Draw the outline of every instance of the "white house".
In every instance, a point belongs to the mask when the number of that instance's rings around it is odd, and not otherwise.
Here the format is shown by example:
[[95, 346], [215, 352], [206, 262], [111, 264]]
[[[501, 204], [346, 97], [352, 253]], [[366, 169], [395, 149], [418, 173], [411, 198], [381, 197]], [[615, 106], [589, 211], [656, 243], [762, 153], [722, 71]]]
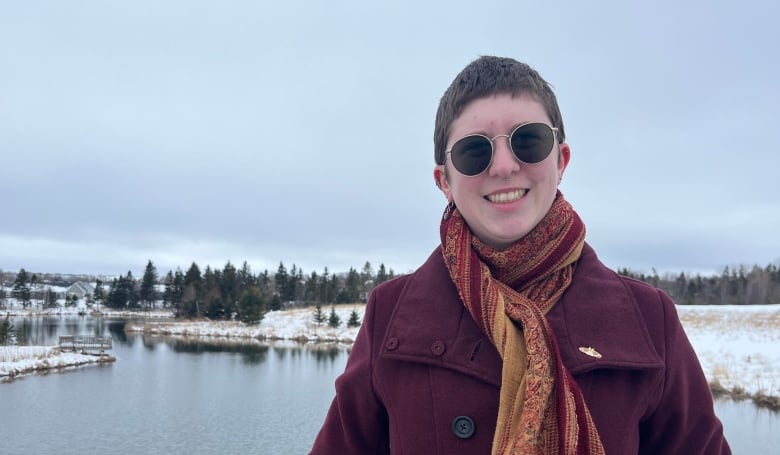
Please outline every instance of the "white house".
[[66, 297], [70, 295], [75, 295], [78, 299], [83, 299], [93, 295], [94, 293], [94, 288], [89, 284], [78, 281], [69, 287], [68, 287], [65, 292]]

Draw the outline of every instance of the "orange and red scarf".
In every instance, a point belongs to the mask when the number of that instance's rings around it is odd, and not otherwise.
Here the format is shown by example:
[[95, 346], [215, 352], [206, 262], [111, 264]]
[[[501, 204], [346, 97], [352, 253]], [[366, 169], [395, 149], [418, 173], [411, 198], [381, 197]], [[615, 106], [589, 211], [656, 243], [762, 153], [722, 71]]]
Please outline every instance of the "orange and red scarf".
[[496, 347], [503, 360], [502, 377], [497, 425], [491, 454], [549, 454], [584, 455], [603, 454], [604, 450], [582, 394], [572, 376], [562, 363], [556, 340], [545, 315], [560, 298], [571, 282], [575, 264], [581, 253], [585, 236], [585, 225], [559, 191], [549, 212], [527, 235], [508, 248], [500, 251], [489, 247], [474, 236], [457, 209], [446, 211], [441, 224], [442, 251], [451, 277], [465, 306], [476, 322]]

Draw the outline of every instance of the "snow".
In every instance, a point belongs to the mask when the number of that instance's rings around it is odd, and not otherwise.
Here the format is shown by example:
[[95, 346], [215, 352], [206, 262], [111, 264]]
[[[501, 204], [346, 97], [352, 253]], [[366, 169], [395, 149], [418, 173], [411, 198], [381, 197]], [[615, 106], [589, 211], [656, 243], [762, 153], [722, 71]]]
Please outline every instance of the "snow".
[[27, 346], [0, 346], [0, 378], [11, 377], [32, 372], [60, 368], [72, 367], [94, 363], [99, 363], [115, 360], [110, 356], [100, 356], [60, 351], [59, 347]]
[[763, 395], [780, 398], [780, 305], [718, 306], [677, 306], [678, 313], [688, 336], [698, 356], [707, 379], [711, 382], [716, 381], [727, 390], [740, 388], [750, 395]]
[[[780, 397], [780, 305], [755, 305], [751, 306], [677, 306], [678, 311], [685, 330], [697, 354], [708, 381], [718, 383], [727, 390], [741, 389], [751, 396], [760, 395]], [[223, 321], [169, 321], [151, 320], [128, 322], [126, 331], [171, 336], [199, 336], [229, 339], [236, 341], [287, 340], [310, 342], [336, 342], [351, 344], [357, 336], [358, 328], [346, 328], [352, 310], [356, 311], [361, 322], [364, 316], [365, 305], [343, 305], [335, 308], [342, 324], [336, 329], [326, 323], [317, 324], [313, 320], [314, 309], [310, 308], [268, 312], [260, 324], [254, 325]], [[84, 359], [76, 354], [61, 353], [48, 356], [40, 351], [53, 348], [35, 348], [7, 347], [0, 349], [0, 376], [8, 375], [8, 371], [30, 369], [28, 362], [41, 362], [41, 356], [54, 366], [60, 366], [72, 361], [76, 364]], [[155, 316], [170, 316], [170, 313], [158, 312]], [[327, 317], [330, 310], [323, 307], [323, 313]], [[9, 362], [8, 357], [21, 357]]]
[[[330, 327], [326, 322], [319, 324], [315, 323], [313, 319], [314, 310], [310, 308], [279, 311], [273, 311], [266, 314], [259, 325], [249, 325], [238, 322], [218, 321], [170, 322], [144, 322], [128, 323], [125, 330], [133, 332], [141, 332], [160, 335], [199, 336], [234, 338], [252, 338], [272, 340], [289, 340], [319, 342], [334, 342], [351, 343], [355, 340], [359, 327], [345, 327], [353, 309], [357, 312], [360, 322], [364, 316], [365, 304], [343, 306], [335, 310], [341, 321], [340, 326], [336, 328]], [[325, 318], [329, 315], [330, 310], [323, 308]]]

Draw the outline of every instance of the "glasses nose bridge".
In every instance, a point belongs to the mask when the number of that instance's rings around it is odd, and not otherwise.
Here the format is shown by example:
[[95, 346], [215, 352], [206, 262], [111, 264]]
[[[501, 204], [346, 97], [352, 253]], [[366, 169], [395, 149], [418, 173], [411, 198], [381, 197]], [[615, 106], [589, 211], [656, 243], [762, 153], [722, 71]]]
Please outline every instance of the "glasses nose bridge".
[[[507, 171], [507, 167], [512, 168], [518, 164], [517, 159], [511, 145], [511, 134], [500, 134], [490, 138], [492, 153], [491, 162], [489, 168], [489, 172], [493, 173], [496, 172], [503, 173], [512, 171]], [[506, 151], [503, 153], [499, 151], [499, 147], [496, 141], [500, 138], [506, 138]]]
[[510, 155], [514, 155], [514, 151], [512, 150], [511, 139], [511, 134], [500, 134], [488, 139], [491, 143], [493, 158], [494, 161], [497, 151], [498, 153], [496, 140], [500, 138], [506, 138], [506, 145], [508, 152], [509, 150]]
[[496, 139], [503, 137], [507, 139], [507, 142], [511, 136], [510, 134], [499, 134], [489, 139], [493, 146], [495, 146], [495, 143]]

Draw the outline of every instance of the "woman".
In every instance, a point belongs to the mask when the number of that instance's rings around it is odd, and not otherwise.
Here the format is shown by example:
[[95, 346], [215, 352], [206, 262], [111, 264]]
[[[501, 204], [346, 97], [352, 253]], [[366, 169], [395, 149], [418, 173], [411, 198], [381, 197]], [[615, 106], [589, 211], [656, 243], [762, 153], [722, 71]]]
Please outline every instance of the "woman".
[[585, 240], [585, 226], [558, 188], [571, 156], [556, 98], [549, 85], [529, 66], [508, 58], [482, 57], [468, 65], [454, 80], [440, 101], [434, 133], [435, 182], [449, 201], [441, 222], [441, 244], [417, 271], [377, 287], [371, 295], [362, 327], [344, 372], [336, 382], [336, 396], [313, 448], [313, 454], [483, 454], [729, 454], [730, 450], [714, 413], [711, 394], [694, 352], [683, 331], [669, 296], [649, 285], [614, 274], [601, 263]]

